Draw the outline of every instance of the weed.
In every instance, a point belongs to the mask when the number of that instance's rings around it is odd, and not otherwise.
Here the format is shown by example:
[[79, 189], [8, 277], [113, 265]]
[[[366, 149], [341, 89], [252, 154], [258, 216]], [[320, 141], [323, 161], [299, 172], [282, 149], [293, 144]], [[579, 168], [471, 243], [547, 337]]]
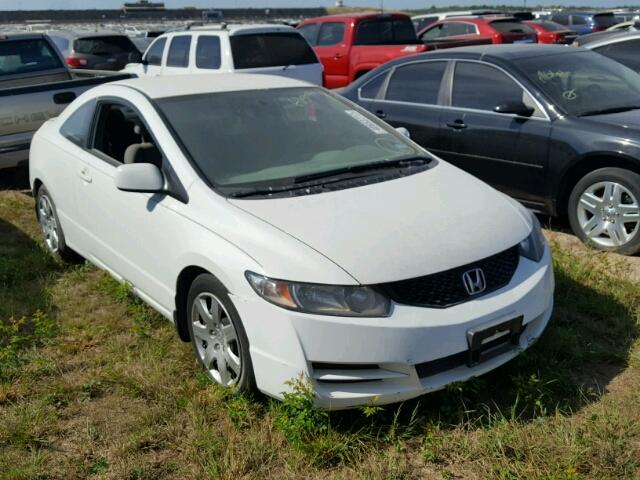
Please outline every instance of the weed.
[[104, 473], [108, 470], [109, 466], [108, 460], [104, 457], [100, 456], [94, 460], [89, 469], [91, 474], [96, 475]]
[[277, 415], [275, 421], [276, 428], [283, 433], [292, 446], [304, 450], [312, 440], [327, 433], [330, 427], [329, 414], [325, 411], [315, 406], [315, 393], [310, 383], [302, 375], [298, 378], [288, 381], [287, 385], [291, 388], [291, 392], [285, 392], [283, 400], [276, 408]]

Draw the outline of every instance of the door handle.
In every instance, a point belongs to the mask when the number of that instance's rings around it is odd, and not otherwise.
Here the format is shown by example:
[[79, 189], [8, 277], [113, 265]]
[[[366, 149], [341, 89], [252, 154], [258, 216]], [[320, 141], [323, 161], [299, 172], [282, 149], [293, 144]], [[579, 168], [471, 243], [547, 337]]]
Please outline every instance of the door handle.
[[339, 53], [335, 53], [337, 54], [334, 54], [333, 58], [336, 60], [342, 59], [343, 55]]
[[92, 178], [87, 167], [82, 167], [79, 172], [78, 175], [83, 181], [87, 183], [91, 183], [92, 182]]
[[452, 122], [446, 123], [446, 126], [456, 130], [459, 130], [467, 128], [467, 126], [462, 119], [458, 119]]
[[381, 110], [377, 110], [375, 113], [375, 114], [378, 118], [382, 119], [386, 118], [386, 114]]
[[60, 92], [53, 95], [53, 100], [55, 104], [62, 105], [71, 103], [72, 101], [76, 99], [76, 95], [75, 92], [71, 91], [68, 91], [64, 92]]

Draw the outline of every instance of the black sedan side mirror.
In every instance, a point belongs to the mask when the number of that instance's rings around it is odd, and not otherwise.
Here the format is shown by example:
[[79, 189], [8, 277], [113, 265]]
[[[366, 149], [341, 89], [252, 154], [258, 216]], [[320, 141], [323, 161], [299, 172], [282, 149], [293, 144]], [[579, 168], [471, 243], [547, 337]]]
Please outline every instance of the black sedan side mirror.
[[494, 112], [498, 113], [509, 114], [513, 114], [524, 117], [529, 117], [533, 114], [535, 110], [531, 107], [526, 105], [521, 101], [509, 101], [498, 105], [494, 108]]

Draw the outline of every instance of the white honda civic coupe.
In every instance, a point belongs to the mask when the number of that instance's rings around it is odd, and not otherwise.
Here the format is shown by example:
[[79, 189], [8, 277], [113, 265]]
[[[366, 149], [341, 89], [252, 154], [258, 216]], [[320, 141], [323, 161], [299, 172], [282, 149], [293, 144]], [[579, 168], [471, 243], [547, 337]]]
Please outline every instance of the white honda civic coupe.
[[534, 216], [513, 200], [427, 152], [400, 133], [357, 106], [321, 88], [282, 77], [226, 74], [215, 76], [152, 77], [106, 84], [87, 91], [58, 117], [45, 123], [32, 140], [30, 164], [31, 183], [47, 248], [63, 259], [78, 254], [130, 286], [138, 296], [175, 324], [180, 339], [192, 342], [194, 353], [211, 380], [241, 393], [256, 388], [272, 397], [281, 397], [289, 381], [302, 375], [314, 386], [318, 405], [331, 409], [397, 402], [488, 372], [513, 358], [541, 336], [552, 314], [554, 283], [550, 252]]

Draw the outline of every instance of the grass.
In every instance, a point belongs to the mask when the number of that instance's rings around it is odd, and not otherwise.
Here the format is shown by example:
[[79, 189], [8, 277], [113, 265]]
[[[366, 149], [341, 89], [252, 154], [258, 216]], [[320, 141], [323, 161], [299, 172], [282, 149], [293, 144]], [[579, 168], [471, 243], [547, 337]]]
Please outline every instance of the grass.
[[197, 369], [189, 345], [178, 342], [173, 327], [115, 282], [91, 266], [60, 266], [41, 249], [30, 196], [16, 192], [0, 192], [0, 479], [178, 479], [201, 478], [242, 479], [284, 478], [387, 479], [540, 479], [551, 480], [640, 478], [640, 287], [626, 279], [624, 262], [606, 254], [577, 255], [558, 245], [553, 245], [557, 280], [556, 311], [548, 331], [536, 346], [505, 366], [481, 378], [403, 404], [327, 414], [313, 408], [312, 397], [304, 381], [293, 379], [295, 390], [282, 404], [262, 398], [234, 397], [210, 383]]

